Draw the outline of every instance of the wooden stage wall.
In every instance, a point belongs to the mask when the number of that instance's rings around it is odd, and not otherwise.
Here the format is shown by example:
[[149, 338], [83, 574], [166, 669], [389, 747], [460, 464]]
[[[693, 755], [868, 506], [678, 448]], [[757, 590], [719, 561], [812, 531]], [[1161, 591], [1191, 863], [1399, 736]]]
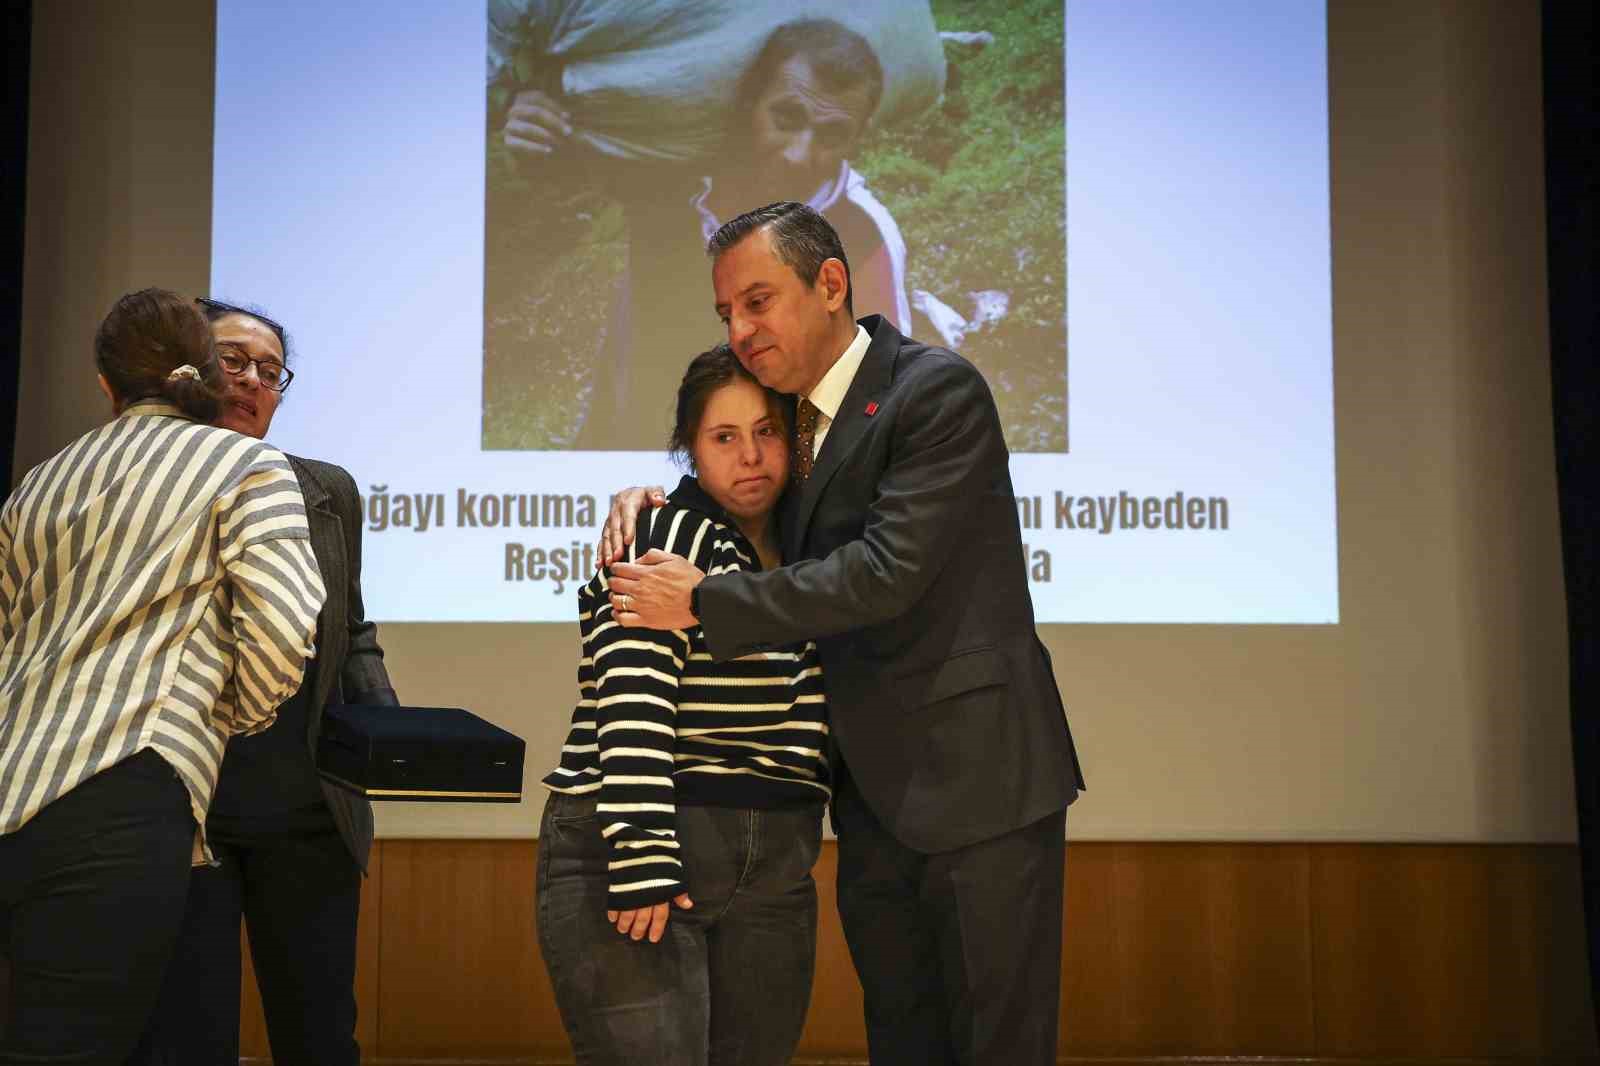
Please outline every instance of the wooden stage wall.
[[[1490, 845], [1073, 843], [1068, 848], [1060, 1052], [1062, 1058], [1255, 1057], [1311, 1059], [1512, 1059], [1569, 1062], [1596, 1058], [1585, 958], [1577, 850], [1572, 846]], [[533, 914], [536, 841], [388, 841], [378, 843], [363, 902], [359, 971], [360, 1038], [368, 1059], [560, 1061], [568, 1052], [536, 943]], [[817, 979], [800, 1057], [812, 1060], [864, 1060], [859, 990], [834, 909], [835, 846], [828, 842], [816, 870], [822, 906]], [[268, 1055], [256, 993], [246, 966], [244, 1053]]]

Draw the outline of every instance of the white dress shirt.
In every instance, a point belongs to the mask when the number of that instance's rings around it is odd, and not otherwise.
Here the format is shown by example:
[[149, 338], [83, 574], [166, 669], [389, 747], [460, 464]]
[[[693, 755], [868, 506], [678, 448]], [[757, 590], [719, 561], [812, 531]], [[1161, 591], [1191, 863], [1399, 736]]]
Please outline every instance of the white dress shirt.
[[820, 412], [813, 442], [813, 458], [820, 453], [821, 447], [831, 425], [836, 418], [871, 341], [871, 336], [858, 324], [854, 339], [817, 385], [805, 396]]

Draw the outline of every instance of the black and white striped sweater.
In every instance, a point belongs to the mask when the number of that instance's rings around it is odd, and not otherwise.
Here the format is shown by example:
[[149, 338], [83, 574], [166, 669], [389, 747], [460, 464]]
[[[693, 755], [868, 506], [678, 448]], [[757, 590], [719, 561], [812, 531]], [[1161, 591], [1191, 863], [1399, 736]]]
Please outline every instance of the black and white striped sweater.
[[[612, 619], [608, 573], [601, 572], [578, 592], [582, 651], [578, 670], [579, 696], [559, 766], [543, 780], [550, 790], [573, 794], [597, 794], [602, 835], [610, 842], [610, 906], [628, 910], [668, 900], [685, 890], [675, 831], [677, 805], [770, 808], [821, 805], [828, 799], [827, 726], [821, 669], [814, 644], [809, 643], [713, 663], [699, 629], [667, 631], [623, 628]], [[754, 549], [693, 478], [685, 477], [664, 506], [642, 513], [630, 560], [655, 547], [683, 556], [708, 575], [761, 568]]]

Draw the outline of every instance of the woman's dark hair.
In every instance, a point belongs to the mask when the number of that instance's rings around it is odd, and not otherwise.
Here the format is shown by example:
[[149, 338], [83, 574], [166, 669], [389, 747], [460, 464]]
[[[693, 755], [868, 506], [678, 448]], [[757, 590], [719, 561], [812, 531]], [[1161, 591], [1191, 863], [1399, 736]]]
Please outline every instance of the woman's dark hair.
[[729, 345], [722, 343], [696, 356], [687, 367], [677, 392], [675, 424], [669, 439], [669, 454], [690, 470], [694, 469], [692, 445], [698, 433], [705, 409], [711, 395], [724, 386], [736, 380], [747, 381], [763, 389], [772, 416], [786, 435], [788, 428], [787, 408], [780, 394], [761, 385], [753, 375], [743, 367]]
[[255, 305], [241, 305], [205, 298], [197, 298], [196, 302], [200, 307], [209, 323], [214, 323], [223, 318], [238, 315], [250, 318], [260, 323], [273, 333], [279, 341], [285, 368], [289, 367], [292, 360], [290, 336], [281, 324], [267, 315], [263, 309]]
[[155, 397], [166, 400], [197, 421], [211, 422], [221, 411], [219, 371], [209, 322], [191, 300], [165, 289], [149, 288], [122, 296], [99, 325], [94, 342], [95, 362], [121, 406]]
[[805, 285], [814, 287], [823, 263], [829, 258], [838, 259], [844, 267], [846, 276], [845, 312], [853, 315], [853, 282], [847, 257], [837, 232], [823, 215], [807, 205], [792, 201], [779, 201], [744, 213], [726, 222], [709, 238], [706, 251], [713, 263], [760, 228], [767, 226], [773, 252], [779, 260], [790, 267]]

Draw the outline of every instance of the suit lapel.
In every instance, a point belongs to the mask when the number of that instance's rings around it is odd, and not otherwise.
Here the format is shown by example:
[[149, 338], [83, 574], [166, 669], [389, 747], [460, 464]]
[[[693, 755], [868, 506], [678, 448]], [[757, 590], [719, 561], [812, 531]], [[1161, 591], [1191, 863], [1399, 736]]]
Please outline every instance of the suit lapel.
[[811, 476], [801, 487], [791, 516], [785, 526], [792, 534], [784, 539], [785, 560], [796, 560], [804, 556], [802, 550], [812, 517], [828, 482], [868, 430], [872, 416], [867, 414], [869, 404], [881, 402], [892, 378], [895, 358], [903, 339], [897, 331], [879, 316], [870, 316], [861, 323], [872, 339], [854, 378], [818, 452]]

